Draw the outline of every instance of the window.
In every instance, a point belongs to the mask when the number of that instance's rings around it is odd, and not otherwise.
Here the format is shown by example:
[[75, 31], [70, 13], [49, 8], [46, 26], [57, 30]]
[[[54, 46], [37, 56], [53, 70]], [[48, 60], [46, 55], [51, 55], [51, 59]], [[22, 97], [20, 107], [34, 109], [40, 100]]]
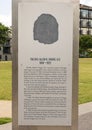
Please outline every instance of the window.
[[81, 32], [84, 36], [85, 35], [88, 33], [88, 29], [86, 28], [81, 28]]
[[89, 29], [89, 30], [88, 34], [91, 35], [92, 35], [92, 29]]
[[92, 20], [89, 20], [88, 25], [88, 27], [92, 28]]
[[87, 28], [88, 26], [88, 20], [84, 19], [81, 19], [80, 24], [81, 27], [83, 27]]
[[92, 11], [89, 11], [89, 18], [92, 18]]
[[2, 55], [0, 55], [0, 62], [2, 58]]
[[10, 47], [4, 47], [3, 49], [3, 53], [6, 54], [10, 54], [11, 52], [10, 51]]
[[5, 57], [5, 61], [9, 60], [8, 59], [7, 54]]
[[88, 10], [81, 9], [80, 12], [80, 17], [83, 18], [88, 18]]

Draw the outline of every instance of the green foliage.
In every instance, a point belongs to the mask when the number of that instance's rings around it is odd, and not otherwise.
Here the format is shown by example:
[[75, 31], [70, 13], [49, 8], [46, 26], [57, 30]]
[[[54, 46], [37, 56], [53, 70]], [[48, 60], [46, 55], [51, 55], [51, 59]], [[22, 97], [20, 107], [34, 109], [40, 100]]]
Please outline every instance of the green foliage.
[[92, 54], [91, 50], [88, 54], [88, 57], [91, 58], [92, 58]]
[[7, 117], [3, 118], [0, 118], [0, 125], [6, 124], [7, 123], [12, 122], [12, 119]]
[[81, 58], [79, 61], [79, 101], [80, 105], [82, 103], [92, 102], [92, 58]]
[[12, 62], [6, 62], [8, 61], [4, 62], [0, 62], [0, 100], [11, 100], [12, 96], [11, 92], [12, 94]]
[[[92, 46], [92, 36], [88, 35], [80, 35], [79, 44], [79, 50], [80, 56], [87, 57], [89, 57], [89, 52], [90, 50], [91, 52]], [[88, 51], [88, 50], [89, 50], [89, 51]]]
[[1, 23], [0, 24], [0, 44], [4, 44], [9, 38], [9, 33], [10, 35], [11, 31], [9, 27], [7, 27]]

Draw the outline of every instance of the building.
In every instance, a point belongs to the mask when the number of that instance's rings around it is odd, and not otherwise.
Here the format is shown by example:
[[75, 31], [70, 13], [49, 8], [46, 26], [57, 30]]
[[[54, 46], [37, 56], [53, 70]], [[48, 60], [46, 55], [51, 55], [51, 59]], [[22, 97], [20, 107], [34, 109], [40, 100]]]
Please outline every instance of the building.
[[[87, 35], [92, 35], [92, 7], [80, 4], [80, 25], [79, 30], [80, 28], [80, 34], [82, 35], [89, 34]], [[11, 37], [4, 45], [0, 45], [0, 61], [7, 61], [12, 60], [12, 46]]]
[[8, 39], [6, 43], [4, 45], [0, 45], [0, 61], [8, 61], [12, 60], [12, 46], [11, 39], [12, 38]]
[[81, 5], [80, 3], [80, 34], [86, 35], [84, 34], [92, 35], [92, 7], [90, 7], [85, 5]]

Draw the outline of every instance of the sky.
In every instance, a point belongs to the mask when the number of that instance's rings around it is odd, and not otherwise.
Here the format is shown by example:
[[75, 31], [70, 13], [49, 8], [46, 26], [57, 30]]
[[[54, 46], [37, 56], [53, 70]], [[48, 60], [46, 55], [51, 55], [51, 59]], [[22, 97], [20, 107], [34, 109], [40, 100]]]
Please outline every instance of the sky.
[[[13, 0], [0, 0], [0, 22], [7, 26], [11, 26], [12, 22], [11, 21], [11, 12], [12, 14], [11, 7], [11, 1]], [[92, 6], [92, 0], [80, 0], [80, 3], [83, 4], [87, 5]]]
[[7, 26], [11, 26], [12, 22], [11, 24], [11, 0], [0, 0], [0, 22]]
[[87, 5], [92, 6], [92, 0], [80, 0], [80, 3], [83, 4]]

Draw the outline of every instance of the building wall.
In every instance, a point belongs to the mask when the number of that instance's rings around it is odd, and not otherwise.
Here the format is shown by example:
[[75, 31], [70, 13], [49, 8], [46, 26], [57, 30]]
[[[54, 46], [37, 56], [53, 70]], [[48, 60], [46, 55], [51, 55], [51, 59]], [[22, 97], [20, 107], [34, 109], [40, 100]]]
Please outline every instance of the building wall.
[[[87, 6], [83, 5], [80, 4], [80, 28], [79, 26], [80, 30], [79, 29], [80, 33], [80, 34], [85, 35], [85, 34], [92, 35], [92, 7]], [[4, 46], [0, 45], [0, 61], [7, 61], [5, 60], [9, 61], [12, 60], [12, 43], [10, 39], [10, 46], [9, 44], [10, 49], [10, 53], [9, 54], [7, 53], [3, 53], [3, 47]]]
[[3, 52], [2, 54], [3, 50], [3, 48], [4, 47], [0, 46], [0, 62], [2, 59]]
[[85, 34], [92, 35], [92, 7], [87, 6], [83, 5], [80, 5], [80, 34], [84, 34], [85, 36]]
[[11, 61], [12, 60], [12, 56], [9, 54], [3, 54], [2, 57], [2, 61]]
[[[11, 61], [12, 59], [12, 46], [11, 39], [9, 42], [4, 44], [5, 45], [0, 45], [0, 61]], [[8, 52], [6, 49], [6, 51], [5, 53], [4, 48], [7, 49], [7, 48], [11, 51]]]

